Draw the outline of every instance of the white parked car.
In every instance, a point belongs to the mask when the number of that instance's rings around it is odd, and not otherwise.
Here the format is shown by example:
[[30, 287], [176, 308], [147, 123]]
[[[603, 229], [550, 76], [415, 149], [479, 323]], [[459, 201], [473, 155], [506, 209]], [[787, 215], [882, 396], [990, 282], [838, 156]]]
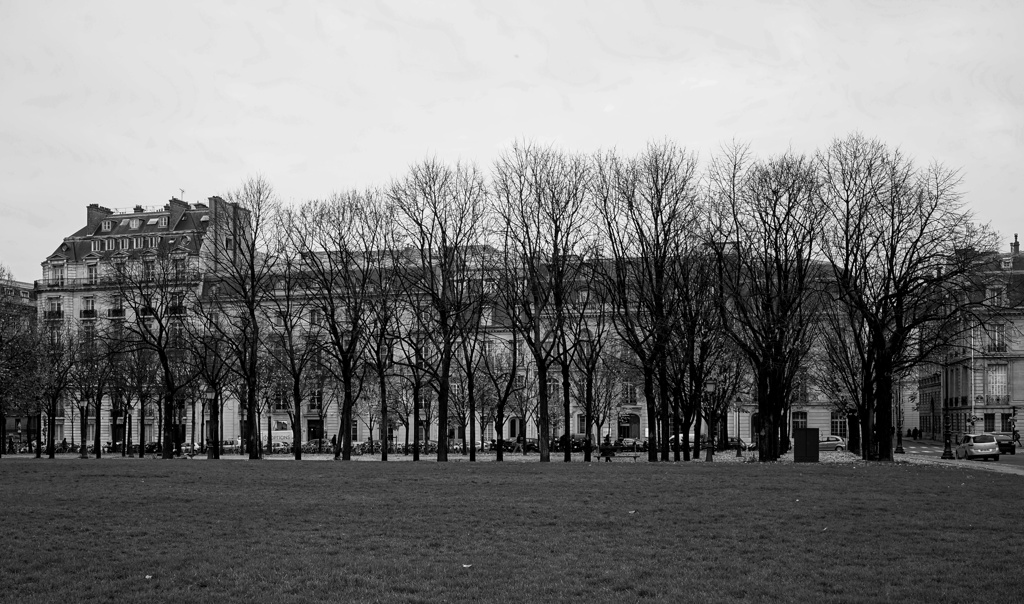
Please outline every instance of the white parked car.
[[846, 445], [845, 440], [841, 437], [833, 435], [827, 435], [819, 437], [819, 451], [842, 451], [846, 449]]
[[962, 458], [966, 459], [987, 458], [998, 462], [1000, 453], [996, 438], [990, 434], [965, 434], [961, 438], [956, 447], [954, 456], [958, 459]]

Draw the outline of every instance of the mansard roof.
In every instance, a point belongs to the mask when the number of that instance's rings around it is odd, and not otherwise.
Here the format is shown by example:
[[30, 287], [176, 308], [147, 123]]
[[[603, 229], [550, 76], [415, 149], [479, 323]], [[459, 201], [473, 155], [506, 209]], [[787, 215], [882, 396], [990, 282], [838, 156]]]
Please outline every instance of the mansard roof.
[[[86, 225], [64, 240], [47, 259], [48, 262], [63, 261], [70, 263], [82, 262], [88, 259], [107, 260], [120, 253], [133, 257], [147, 249], [162, 252], [182, 251], [191, 255], [198, 255], [202, 237], [208, 225], [209, 208], [203, 204], [191, 205], [173, 198], [170, 203], [162, 207], [146, 208], [139, 206], [130, 211], [113, 211], [93, 205]], [[121, 249], [118, 245], [114, 249], [92, 250], [92, 242], [96, 240], [120, 240], [128, 238], [159, 236], [157, 247], [153, 248], [147, 245], [142, 248]], [[161, 217], [166, 219], [166, 226], [160, 226]], [[102, 229], [106, 225], [111, 227], [107, 230]]]

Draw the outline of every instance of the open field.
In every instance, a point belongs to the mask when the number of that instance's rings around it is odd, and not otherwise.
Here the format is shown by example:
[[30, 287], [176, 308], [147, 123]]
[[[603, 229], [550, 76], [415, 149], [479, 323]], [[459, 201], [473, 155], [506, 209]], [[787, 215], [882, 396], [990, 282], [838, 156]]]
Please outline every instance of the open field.
[[[635, 602], [639, 601], [748, 602], [914, 602], [1019, 601], [1022, 596], [1019, 577], [1024, 543], [1019, 510], [1024, 494], [1024, 477], [957, 468], [884, 464], [535, 464], [273, 462], [128, 459], [78, 460], [0, 459], [0, 602], [441, 602]], [[992, 558], [983, 564], [970, 563], [984, 555]]]

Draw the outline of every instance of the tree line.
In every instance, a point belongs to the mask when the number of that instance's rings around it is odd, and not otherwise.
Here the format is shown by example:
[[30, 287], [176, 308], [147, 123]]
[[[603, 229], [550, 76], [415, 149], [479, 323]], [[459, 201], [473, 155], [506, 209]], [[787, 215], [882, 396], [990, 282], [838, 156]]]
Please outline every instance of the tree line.
[[[171, 252], [114, 263], [112, 297], [135, 320], [105, 323], [99, 332], [66, 327], [41, 329], [36, 349], [82, 350], [66, 360], [35, 354], [36, 378], [20, 390], [52, 420], [61, 399], [89, 400], [97, 411], [104, 396], [129, 410], [157, 400], [165, 457], [170, 457], [174, 416], [185, 400], [209, 406], [213, 427], [226, 396], [237, 398], [253, 426], [271, 406], [290, 415], [296, 445], [305, 405], [323, 416], [333, 404], [341, 421], [333, 454], [341, 460], [352, 457], [351, 425], [359, 418], [370, 430], [391, 424], [406, 426], [418, 459], [421, 422], [437, 424], [437, 460], [447, 460], [449, 422], [465, 431], [471, 460], [487, 424], [494, 423], [500, 460], [506, 419], [536, 422], [541, 461], [551, 461], [551, 442], [572, 438], [572, 405], [583, 413], [587, 437], [613, 418], [615, 383], [639, 384], [648, 423], [650, 461], [688, 459], [700, 452], [701, 424], [716, 427], [738, 403], [757, 410], [760, 460], [776, 461], [788, 445], [789, 410], [815, 388], [851, 417], [851, 443], [863, 456], [890, 460], [893, 383], [942, 352], [978, 316], [978, 297], [965, 296], [992, 257], [994, 235], [976, 222], [964, 200], [959, 173], [936, 163], [923, 166], [883, 142], [852, 133], [811, 154], [790, 152], [759, 159], [744, 144], [730, 143], [706, 161], [671, 140], [654, 141], [632, 156], [609, 150], [585, 155], [527, 142], [513, 143], [486, 172], [473, 163], [426, 159], [386, 185], [293, 204], [284, 204], [264, 177], [252, 177], [214, 206], [203, 238], [200, 277]], [[245, 435], [249, 457], [262, 455], [257, 429]], [[124, 381], [136, 368], [147, 375], [148, 389]], [[29, 375], [10, 363], [5, 352], [4, 371]], [[88, 387], [71, 378], [85, 374]]]

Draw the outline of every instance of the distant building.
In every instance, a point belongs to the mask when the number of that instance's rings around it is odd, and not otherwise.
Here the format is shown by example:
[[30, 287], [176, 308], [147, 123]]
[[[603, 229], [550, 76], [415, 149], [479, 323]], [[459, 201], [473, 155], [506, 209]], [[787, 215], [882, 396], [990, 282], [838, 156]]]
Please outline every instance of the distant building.
[[[100, 322], [134, 320], [120, 298], [114, 263], [139, 259], [144, 263], [157, 257], [170, 258], [185, 275], [189, 275], [188, 285], [197, 289], [205, 262], [203, 244], [210, 218], [211, 207], [202, 203], [193, 204], [173, 198], [166, 205], [152, 207], [136, 206], [132, 209], [114, 210], [93, 203], [87, 206], [86, 226], [64, 239], [42, 264], [43, 279], [35, 282], [39, 318], [43, 326], [61, 321], [76, 321], [86, 338], [97, 332]], [[105, 413], [109, 420], [99, 427], [103, 442], [121, 440], [126, 432], [125, 417], [121, 410], [110, 408]], [[73, 443], [80, 434], [79, 427], [73, 425], [76, 415], [71, 413], [57, 419], [55, 442], [66, 438]], [[145, 422], [143, 442], [155, 439], [155, 416]], [[95, 418], [90, 418], [86, 427], [87, 440], [91, 442], [97, 428]], [[211, 205], [225, 204], [218, 198], [211, 198]]]
[[[4, 329], [30, 329], [36, 318], [36, 295], [33, 284], [14, 280], [0, 280], [0, 302], [3, 306]], [[17, 391], [9, 393], [11, 399], [6, 401], [2, 441], [5, 452], [9, 443], [18, 447], [37, 426], [38, 417], [26, 412], [30, 403]]]
[[984, 432], [1013, 432], [1017, 410], [1024, 407], [1024, 323], [1024, 256], [1020, 256], [1019, 243], [1015, 234], [1009, 253], [993, 253], [986, 269], [965, 293], [978, 309], [959, 341], [951, 346], [942, 361], [922, 371], [918, 384], [919, 411], [922, 431], [935, 438], [942, 438], [945, 420], [955, 440], [965, 433]]

